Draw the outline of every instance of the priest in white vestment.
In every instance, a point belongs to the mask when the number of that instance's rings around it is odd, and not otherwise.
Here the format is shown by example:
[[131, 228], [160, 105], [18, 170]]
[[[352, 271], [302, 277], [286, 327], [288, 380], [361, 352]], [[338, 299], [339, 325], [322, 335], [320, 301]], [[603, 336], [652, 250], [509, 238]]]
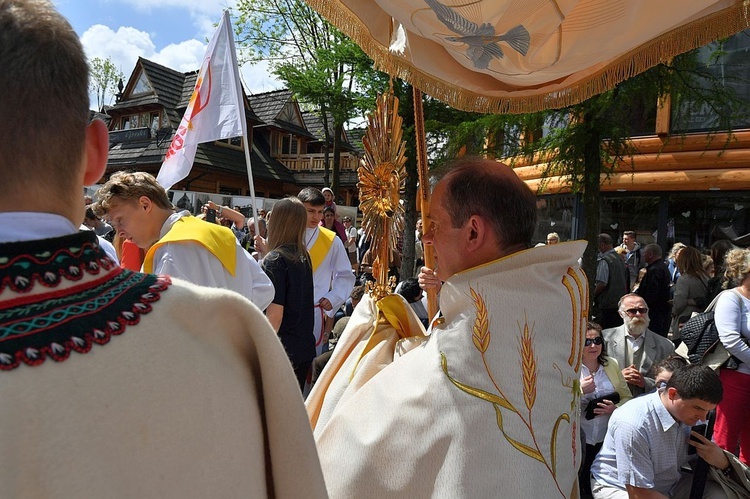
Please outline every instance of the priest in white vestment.
[[[373, 349], [369, 336], [348, 327], [341, 341], [346, 346], [347, 334], [358, 335], [360, 344], [370, 342], [358, 364], [368, 364], [368, 380], [353, 385], [359, 375], [334, 355], [329, 366], [337, 371], [326, 394], [317, 384], [307, 403], [330, 497], [577, 497], [577, 472], [580, 462], [578, 423], [578, 377], [588, 303], [587, 281], [577, 262], [586, 245], [582, 241], [529, 249], [536, 222], [535, 196], [508, 167], [492, 161], [464, 160], [437, 184], [430, 208], [431, 224], [422, 240], [434, 246], [437, 265], [436, 274], [444, 282], [440, 295], [440, 314], [432, 321], [428, 337], [418, 341], [403, 340], [396, 345], [390, 359], [384, 360], [382, 349]], [[365, 361], [369, 350], [379, 355], [379, 369]], [[364, 349], [351, 347], [358, 356]]]

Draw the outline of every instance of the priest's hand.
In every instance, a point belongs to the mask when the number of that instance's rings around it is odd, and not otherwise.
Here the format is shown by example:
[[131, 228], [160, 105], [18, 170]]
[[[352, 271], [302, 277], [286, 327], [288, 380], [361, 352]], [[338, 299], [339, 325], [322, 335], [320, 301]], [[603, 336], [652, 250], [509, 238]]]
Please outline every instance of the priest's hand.
[[435, 273], [434, 270], [427, 267], [421, 267], [420, 272], [418, 275], [418, 281], [419, 285], [423, 290], [434, 289], [438, 292], [440, 291], [442, 285], [441, 281]]

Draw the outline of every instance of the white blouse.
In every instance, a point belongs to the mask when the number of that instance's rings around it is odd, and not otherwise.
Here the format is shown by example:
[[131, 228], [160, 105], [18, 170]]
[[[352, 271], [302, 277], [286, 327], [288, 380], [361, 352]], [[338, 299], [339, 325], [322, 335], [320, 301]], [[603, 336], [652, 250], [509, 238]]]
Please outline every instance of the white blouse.
[[580, 423], [581, 430], [584, 432], [587, 444], [594, 445], [603, 442], [606, 432], [609, 420], [609, 416], [597, 415], [594, 419], [587, 420], [584, 415], [588, 403], [592, 400], [616, 391], [614, 386], [606, 374], [604, 368], [600, 365], [594, 373], [591, 373], [585, 365], [581, 365], [580, 380], [592, 374], [594, 375], [595, 390], [588, 394], [583, 394], [580, 401], [581, 412]]

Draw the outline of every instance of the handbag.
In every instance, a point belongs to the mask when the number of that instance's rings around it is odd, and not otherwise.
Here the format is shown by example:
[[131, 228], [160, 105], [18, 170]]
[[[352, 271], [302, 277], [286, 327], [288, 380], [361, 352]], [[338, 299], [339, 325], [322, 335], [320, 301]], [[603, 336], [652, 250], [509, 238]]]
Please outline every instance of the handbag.
[[[714, 309], [721, 293], [708, 306], [705, 312], [694, 314], [683, 326], [680, 332], [682, 341], [675, 352], [689, 362], [710, 366], [713, 370], [721, 367], [732, 370], [736, 370], [740, 361], [731, 355], [720, 341], [718, 331], [715, 324]], [[736, 292], [728, 290], [736, 295]]]
[[609, 400], [615, 404], [617, 404], [620, 400], [620, 394], [617, 392], [613, 392], [594, 399], [589, 402], [585, 410], [585, 419], [589, 420], [593, 419], [598, 415], [593, 412], [599, 406], [597, 405], [605, 400]]

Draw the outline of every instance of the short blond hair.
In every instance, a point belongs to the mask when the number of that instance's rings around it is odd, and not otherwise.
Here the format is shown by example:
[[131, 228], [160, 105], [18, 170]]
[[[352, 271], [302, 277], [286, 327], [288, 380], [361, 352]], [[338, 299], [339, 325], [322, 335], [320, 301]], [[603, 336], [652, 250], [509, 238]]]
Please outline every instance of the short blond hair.
[[750, 273], [750, 250], [746, 249], [739, 248], [731, 250], [726, 253], [724, 263], [725, 273], [724, 275], [726, 280], [725, 285], [726, 288], [739, 286]]
[[97, 193], [97, 201], [94, 206], [94, 212], [100, 217], [104, 217], [108, 212], [113, 201], [135, 202], [142, 196], [146, 196], [160, 208], [170, 210], [174, 209], [172, 204], [169, 200], [166, 190], [160, 185], [152, 175], [144, 172], [116, 172], [110, 178], [100, 189]]

